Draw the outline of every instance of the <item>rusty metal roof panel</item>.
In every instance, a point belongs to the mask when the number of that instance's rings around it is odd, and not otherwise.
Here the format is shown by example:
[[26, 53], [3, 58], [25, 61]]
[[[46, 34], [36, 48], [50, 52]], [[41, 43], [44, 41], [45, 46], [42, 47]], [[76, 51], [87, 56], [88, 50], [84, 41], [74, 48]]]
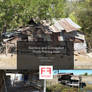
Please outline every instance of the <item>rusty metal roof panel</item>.
[[[62, 30], [66, 30], [66, 32], [69, 32], [79, 30], [81, 27], [75, 23], [69, 18], [64, 18], [57, 20], [55, 18], [52, 20], [53, 24], [54, 25], [49, 26], [51, 25], [48, 25], [50, 30], [53, 32], [57, 32], [55, 33], [59, 32], [62, 32]], [[47, 24], [48, 24], [48, 23], [47, 22]]]
[[53, 25], [52, 25], [48, 28], [50, 28], [52, 32], [58, 33], [56, 32], [60, 32], [65, 29], [62, 27], [63, 26], [59, 24], [58, 20], [54, 19], [51, 21], [53, 21]]
[[57, 33], [58, 32], [62, 32], [59, 30], [58, 29], [55, 25], [51, 25], [53, 26], [50, 26], [51, 31]]
[[66, 19], [68, 22], [69, 23], [74, 27], [80, 29], [81, 27], [77, 24], [73, 22], [70, 18], [66, 18]]
[[80, 29], [81, 27], [75, 23], [69, 18], [62, 18], [64, 19], [60, 19], [59, 22], [61, 25], [66, 31], [67, 32], [75, 31]]
[[74, 27], [68, 22], [66, 21], [68, 20], [62, 19], [61, 18], [60, 23], [64, 28], [66, 31], [66, 32], [70, 32], [75, 30], [79, 30], [78, 29]]
[[59, 24], [58, 20], [54, 19], [53, 20], [55, 28], [56, 26], [59, 31], [64, 30], [64, 27], [63, 29], [62, 25]]

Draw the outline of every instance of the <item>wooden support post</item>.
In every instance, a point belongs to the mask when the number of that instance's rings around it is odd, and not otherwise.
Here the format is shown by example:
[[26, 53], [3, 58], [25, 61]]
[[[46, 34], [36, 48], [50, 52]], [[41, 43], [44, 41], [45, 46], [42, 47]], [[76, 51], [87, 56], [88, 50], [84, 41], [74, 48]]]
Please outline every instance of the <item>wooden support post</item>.
[[5, 53], [7, 56], [8, 52], [8, 46], [6, 41], [6, 51]]

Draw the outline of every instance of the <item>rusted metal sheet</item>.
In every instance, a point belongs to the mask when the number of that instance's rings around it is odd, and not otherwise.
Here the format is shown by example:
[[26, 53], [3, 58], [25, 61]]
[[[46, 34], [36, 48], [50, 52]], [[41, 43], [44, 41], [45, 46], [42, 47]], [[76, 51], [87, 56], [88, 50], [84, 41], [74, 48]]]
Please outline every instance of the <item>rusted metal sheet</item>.
[[57, 28], [60, 32], [62, 32], [60, 31], [65, 29], [60, 25], [58, 20], [53, 19], [54, 24], [55, 28], [56, 26]]
[[81, 27], [70, 19], [71, 18], [66, 18], [64, 19], [74, 27], [78, 29], [82, 28]]
[[69, 18], [63, 18], [58, 20], [54, 19], [52, 20], [54, 24], [51, 26], [49, 27], [53, 30], [50, 31], [55, 32], [62, 32], [62, 30], [66, 30], [66, 32], [69, 32], [79, 30], [81, 27], [75, 23]]
[[62, 32], [59, 30], [58, 29], [56, 26], [52, 25], [53, 26], [50, 26], [51, 31], [57, 33], [58, 32]]
[[66, 31], [67, 32], [69, 32], [79, 30], [79, 28], [73, 26], [70, 22], [65, 19], [61, 19], [59, 22], [63, 27]]

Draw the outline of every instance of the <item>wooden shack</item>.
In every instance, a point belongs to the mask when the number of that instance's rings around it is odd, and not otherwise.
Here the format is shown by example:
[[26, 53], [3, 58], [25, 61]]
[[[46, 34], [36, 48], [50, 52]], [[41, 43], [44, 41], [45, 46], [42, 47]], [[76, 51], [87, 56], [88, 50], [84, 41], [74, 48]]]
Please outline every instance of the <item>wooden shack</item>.
[[86, 43], [85, 36], [81, 31], [81, 27], [70, 19], [71, 18], [63, 18], [59, 19], [52, 19], [53, 24], [51, 26], [50, 24], [45, 22], [44, 25], [46, 26], [47, 25], [52, 33], [50, 36], [51, 36], [51, 40], [56, 41], [73, 41], [74, 43], [74, 51], [83, 54], [81, 53], [86, 53], [87, 51], [87, 47]]

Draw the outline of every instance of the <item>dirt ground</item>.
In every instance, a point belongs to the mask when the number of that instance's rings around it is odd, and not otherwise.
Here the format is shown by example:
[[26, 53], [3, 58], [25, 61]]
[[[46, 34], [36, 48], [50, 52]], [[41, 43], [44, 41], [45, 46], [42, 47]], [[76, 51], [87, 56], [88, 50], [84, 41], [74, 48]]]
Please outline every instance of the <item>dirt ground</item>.
[[13, 55], [9, 54], [8, 55], [2, 54], [0, 54], [0, 69], [17, 69], [17, 55]]
[[75, 55], [74, 56], [74, 69], [92, 69], [92, 53], [86, 53], [88, 54], [79, 55], [81, 54]]
[[[78, 54], [74, 55], [74, 69], [92, 69], [92, 53], [89, 53], [85, 54]], [[15, 55], [8, 54], [8, 55], [3, 54], [5, 55], [0, 54], [0, 69], [17, 69], [17, 55], [13, 54]]]
[[13, 87], [10, 85], [5, 86], [7, 87], [7, 92], [42, 92], [44, 90], [39, 90], [35, 88], [37, 87], [28, 86], [24, 86], [24, 83], [20, 82], [19, 82], [15, 83], [15, 85]]

